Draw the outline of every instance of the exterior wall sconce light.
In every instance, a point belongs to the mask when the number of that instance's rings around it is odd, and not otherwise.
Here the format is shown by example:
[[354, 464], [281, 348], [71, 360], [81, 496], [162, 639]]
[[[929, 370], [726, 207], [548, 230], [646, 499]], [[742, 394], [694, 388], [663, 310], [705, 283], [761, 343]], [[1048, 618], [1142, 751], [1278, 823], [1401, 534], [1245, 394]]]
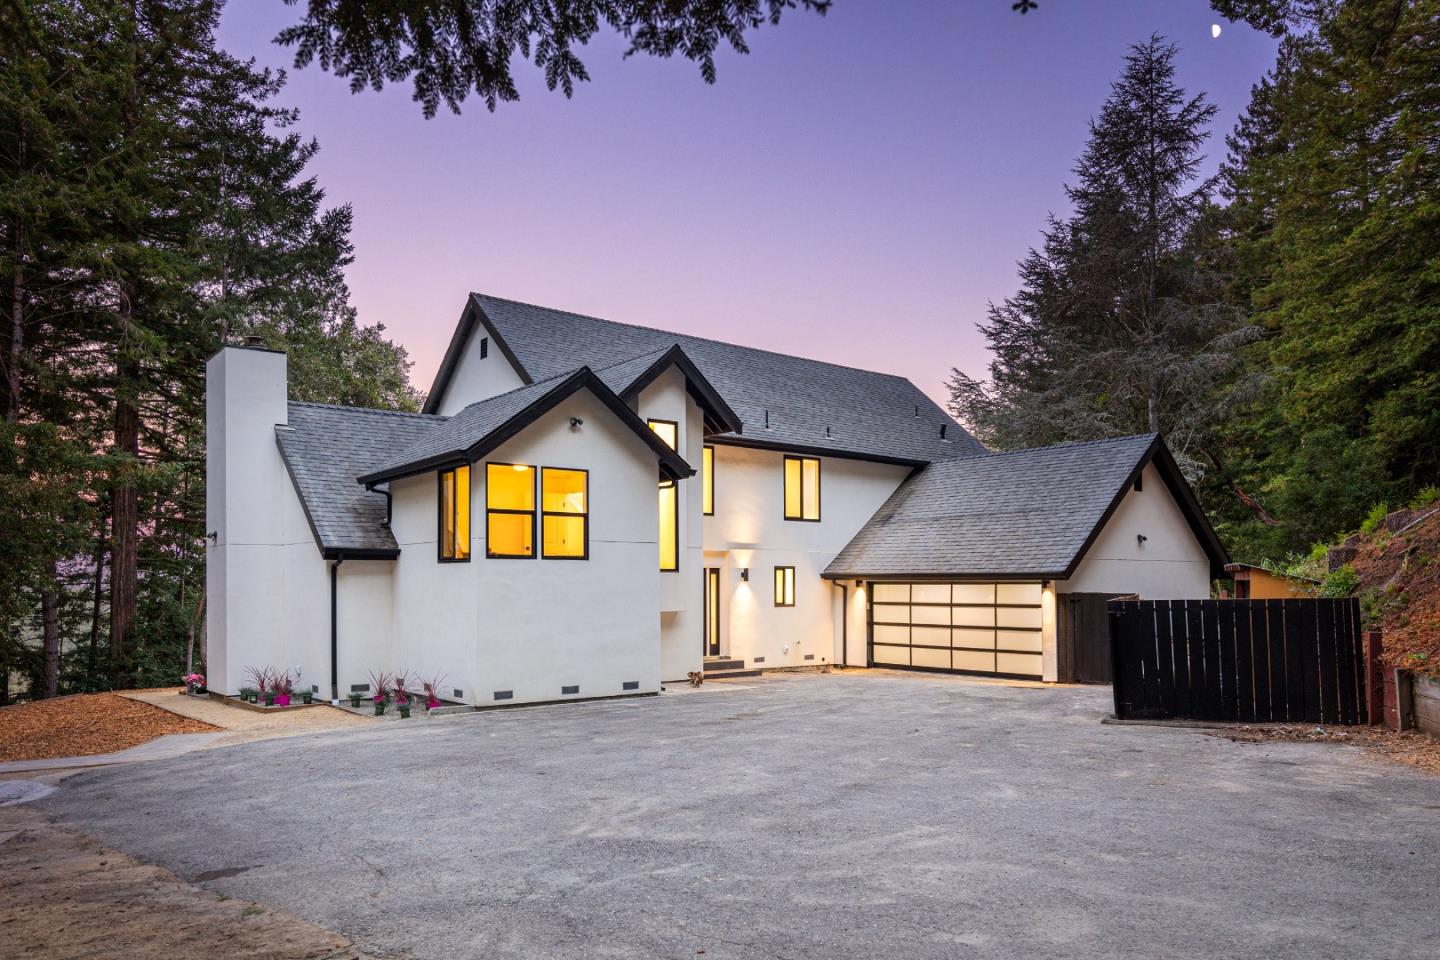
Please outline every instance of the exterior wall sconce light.
[[1146, 542], [1148, 538], [1143, 534], [1137, 534], [1137, 544], [1142, 546]]
[[578, 417], [570, 417], [570, 427], [572, 431], [578, 431], [581, 426], [583, 426], [583, 419]]
[[740, 580], [743, 582], [749, 582], [749, 567], [742, 567], [740, 570]]

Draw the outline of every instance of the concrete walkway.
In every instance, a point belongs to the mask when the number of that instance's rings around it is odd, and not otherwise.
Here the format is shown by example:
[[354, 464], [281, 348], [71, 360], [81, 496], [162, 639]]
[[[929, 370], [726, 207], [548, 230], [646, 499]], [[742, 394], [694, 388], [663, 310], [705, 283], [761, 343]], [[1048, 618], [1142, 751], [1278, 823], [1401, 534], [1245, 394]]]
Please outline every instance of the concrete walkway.
[[15, 761], [0, 763], [0, 776], [23, 773], [48, 772], [173, 758], [198, 749], [213, 745], [229, 735], [223, 732], [209, 733], [177, 734], [163, 735], [152, 741], [119, 752], [82, 756]]
[[308, 734], [343, 729], [363, 728], [376, 723], [374, 719], [324, 705], [317, 705], [304, 709], [265, 713], [234, 706], [215, 699], [181, 695], [173, 689], [122, 691], [121, 695], [182, 716], [210, 723], [227, 731], [203, 745], [218, 747], [259, 740]]

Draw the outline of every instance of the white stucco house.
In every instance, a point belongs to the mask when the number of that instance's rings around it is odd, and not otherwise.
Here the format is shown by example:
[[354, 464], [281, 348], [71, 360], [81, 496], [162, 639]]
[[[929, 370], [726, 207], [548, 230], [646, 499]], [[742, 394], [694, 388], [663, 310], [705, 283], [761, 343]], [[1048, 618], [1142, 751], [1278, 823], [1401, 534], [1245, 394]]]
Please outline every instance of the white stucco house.
[[211, 689], [235, 694], [249, 666], [287, 667], [323, 696], [342, 697], [381, 670], [448, 677], [443, 689], [455, 701], [482, 706], [652, 693], [707, 666], [746, 670], [840, 663], [1066, 680], [1075, 676], [1064, 623], [1065, 597], [1131, 595], [1204, 599], [1227, 557], [1160, 437], [1149, 436], [991, 454], [904, 378], [471, 294], [421, 415], [293, 402], [287, 398], [286, 355], [260, 348], [226, 347], [207, 368], [208, 673]]

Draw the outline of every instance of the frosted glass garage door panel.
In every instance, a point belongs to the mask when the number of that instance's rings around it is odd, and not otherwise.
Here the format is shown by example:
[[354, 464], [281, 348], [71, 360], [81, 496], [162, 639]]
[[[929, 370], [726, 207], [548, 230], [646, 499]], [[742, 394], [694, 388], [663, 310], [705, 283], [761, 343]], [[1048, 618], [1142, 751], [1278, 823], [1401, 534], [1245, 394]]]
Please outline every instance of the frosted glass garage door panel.
[[957, 603], [990, 604], [995, 602], [995, 584], [968, 584], [958, 583], [952, 585], [952, 602]]
[[995, 631], [990, 629], [956, 628], [952, 632], [952, 645], [958, 647], [969, 647], [985, 649], [995, 649]]
[[911, 607], [911, 622], [918, 624], [941, 625], [948, 626], [951, 621], [951, 608], [947, 606], [925, 606], [917, 604]]
[[911, 665], [933, 669], [942, 669], [947, 670], [951, 669], [951, 651], [947, 649], [933, 649], [918, 647], [912, 649], [912, 660]]
[[913, 584], [911, 588], [911, 603], [930, 603], [947, 604], [951, 602], [951, 588], [949, 584]]
[[995, 610], [997, 626], [1006, 627], [1040, 629], [1042, 625], [1042, 612], [1040, 608], [1018, 607], [1000, 607]]
[[952, 607], [952, 623], [957, 626], [982, 627], [994, 627], [996, 620], [996, 608], [991, 606], [975, 607], [958, 607]]
[[1020, 583], [1016, 584], [997, 584], [996, 602], [1003, 604], [1032, 604], [1038, 606], [1041, 602], [1041, 585], [1037, 583]]
[[982, 672], [995, 672], [995, 654], [991, 652], [960, 650], [952, 650], [952, 669]]
[[1014, 654], [1001, 652], [996, 655], [996, 672], [1039, 677], [1042, 672], [1042, 657], [1038, 654]]
[[1040, 652], [1042, 648], [1042, 634], [1037, 631], [1033, 632], [1025, 631], [1008, 631], [1002, 630], [997, 632], [997, 645], [1000, 649], [1011, 650]]
[[910, 586], [905, 584], [876, 583], [874, 587], [872, 600], [876, 602], [891, 602], [908, 603], [910, 599]]
[[872, 616], [875, 623], [893, 623], [906, 624], [910, 622], [910, 609], [908, 605], [888, 603], [875, 603], [872, 607]]
[[910, 644], [910, 628], [906, 626], [896, 626], [881, 624], [875, 624], [874, 629], [874, 640], [876, 644]]
[[939, 647], [949, 647], [951, 630], [947, 627], [925, 626], [913, 626], [911, 630], [911, 643]]
[[909, 665], [910, 647], [887, 646], [876, 644], [873, 648], [873, 660], [878, 665]]

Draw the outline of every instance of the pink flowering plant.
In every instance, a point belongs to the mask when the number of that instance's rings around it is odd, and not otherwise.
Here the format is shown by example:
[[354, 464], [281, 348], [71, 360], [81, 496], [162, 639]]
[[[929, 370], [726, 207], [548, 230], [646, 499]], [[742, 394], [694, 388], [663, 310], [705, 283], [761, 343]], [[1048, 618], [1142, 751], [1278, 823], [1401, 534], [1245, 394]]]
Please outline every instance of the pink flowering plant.
[[203, 674], [192, 672], [182, 676], [182, 681], [185, 685], [189, 693], [196, 693], [205, 687], [205, 678]]

